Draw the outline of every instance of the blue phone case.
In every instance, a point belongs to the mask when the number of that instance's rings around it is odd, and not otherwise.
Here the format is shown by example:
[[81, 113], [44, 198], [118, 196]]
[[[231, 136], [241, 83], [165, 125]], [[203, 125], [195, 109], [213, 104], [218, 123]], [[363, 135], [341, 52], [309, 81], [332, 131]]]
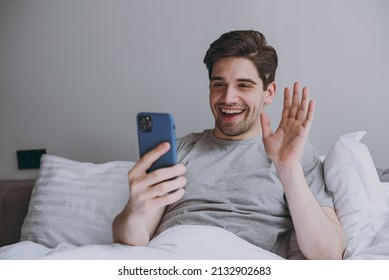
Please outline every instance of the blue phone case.
[[141, 157], [162, 142], [169, 142], [171, 147], [169, 151], [152, 164], [152, 166], [147, 171], [148, 173], [160, 168], [172, 166], [177, 164], [176, 147], [175, 123], [172, 114], [166, 113], [141, 112], [137, 114], [137, 122], [138, 140], [140, 157]]

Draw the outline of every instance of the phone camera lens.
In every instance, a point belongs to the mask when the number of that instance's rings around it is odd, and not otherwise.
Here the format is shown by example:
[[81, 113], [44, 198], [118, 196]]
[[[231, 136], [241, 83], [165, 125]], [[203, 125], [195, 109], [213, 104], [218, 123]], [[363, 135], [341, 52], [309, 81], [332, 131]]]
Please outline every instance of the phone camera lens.
[[150, 132], [152, 129], [152, 120], [150, 116], [140, 116], [139, 119], [139, 126], [141, 131], [146, 132]]

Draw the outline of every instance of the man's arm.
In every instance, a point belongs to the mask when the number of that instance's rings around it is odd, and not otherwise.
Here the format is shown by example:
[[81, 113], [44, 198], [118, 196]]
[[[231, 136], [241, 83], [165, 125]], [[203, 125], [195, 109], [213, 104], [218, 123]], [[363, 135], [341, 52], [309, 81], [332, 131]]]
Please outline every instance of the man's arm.
[[341, 259], [345, 246], [345, 239], [342, 227], [334, 211], [331, 207], [320, 207], [318, 203], [309, 188], [306, 182], [303, 171], [300, 165], [289, 167], [276, 167], [278, 175], [284, 187], [285, 192], [293, 222], [296, 234], [297, 242], [302, 253], [308, 259]]
[[263, 141], [266, 152], [275, 165], [279, 177], [282, 182], [296, 233], [297, 241], [300, 249], [306, 258], [311, 259], [341, 259], [345, 246], [345, 237], [342, 228], [336, 215], [333, 209], [329, 207], [320, 207], [308, 186], [301, 166], [299, 160], [301, 156], [313, 121], [314, 109], [314, 102], [308, 100], [309, 96], [309, 92], [308, 88], [303, 88], [301, 103], [299, 94], [300, 88], [299, 84], [295, 83], [293, 89], [293, 95], [292, 99], [288, 88], [285, 89], [284, 96], [284, 102], [281, 121], [277, 130], [273, 133], [271, 132], [270, 121], [267, 115], [262, 112], [261, 119], [263, 137]]
[[170, 146], [168, 143], [162, 143], [141, 158], [133, 168], [128, 172], [130, 192], [130, 197], [128, 202], [122, 212], [117, 215], [112, 224], [114, 242], [137, 246], [144, 246], [148, 244], [160, 221], [166, 206], [179, 200], [184, 194], [183, 188], [186, 184], [186, 179], [183, 175], [187, 168], [182, 164], [178, 164], [172, 167], [164, 168], [148, 173], [146, 171], [155, 161], [169, 150]]

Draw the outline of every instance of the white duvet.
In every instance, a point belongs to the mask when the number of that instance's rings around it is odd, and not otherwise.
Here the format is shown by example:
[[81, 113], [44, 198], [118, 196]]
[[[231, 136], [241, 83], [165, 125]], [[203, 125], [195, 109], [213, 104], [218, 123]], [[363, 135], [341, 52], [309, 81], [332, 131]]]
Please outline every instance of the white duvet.
[[78, 247], [64, 243], [57, 245], [53, 250], [46, 247], [30, 241], [25, 241], [0, 248], [0, 259], [59, 259], [63, 260], [70, 259], [135, 259], [139, 260], [146, 259], [252, 259], [261, 259], [274, 260], [282, 258], [272, 253], [258, 247], [221, 228], [206, 226], [189, 226], [187, 225], [170, 228], [151, 241], [147, 247], [141, 246], [129, 246], [117, 244], [91, 245], [86, 245]]
[[[69, 259], [76, 260], [117, 259], [150, 260], [163, 259], [174, 260], [181, 259], [192, 260], [201, 259], [205, 260], [210, 259], [215, 260], [238, 259], [242, 260], [255, 259], [280, 260], [283, 258], [256, 246], [221, 228], [206, 226], [189, 226], [187, 225], [174, 227], [167, 230], [151, 241], [147, 247], [141, 246], [129, 246], [118, 244], [86, 245], [77, 247], [73, 245], [61, 243], [54, 248], [48, 248], [42, 245], [29, 241], [25, 241], [0, 248], [0, 259], [5, 259], [9, 260], [16, 259], [57, 259], [64, 260]], [[347, 259], [389, 259], [389, 217], [387, 224], [377, 235], [371, 242], [367, 249]]]

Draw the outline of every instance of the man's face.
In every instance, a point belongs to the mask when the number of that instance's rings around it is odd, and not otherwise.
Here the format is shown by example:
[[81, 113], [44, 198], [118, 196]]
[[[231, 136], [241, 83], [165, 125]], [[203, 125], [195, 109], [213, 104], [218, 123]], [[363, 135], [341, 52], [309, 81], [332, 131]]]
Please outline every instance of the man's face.
[[250, 138], [261, 133], [260, 115], [265, 104], [270, 104], [275, 91], [275, 83], [271, 84], [265, 92], [263, 89], [263, 83], [258, 74], [256, 67], [250, 60], [244, 58], [228, 57], [217, 60], [213, 67], [210, 84], [210, 106], [215, 119], [215, 124], [214, 135], [219, 138], [229, 140], [240, 140]]

